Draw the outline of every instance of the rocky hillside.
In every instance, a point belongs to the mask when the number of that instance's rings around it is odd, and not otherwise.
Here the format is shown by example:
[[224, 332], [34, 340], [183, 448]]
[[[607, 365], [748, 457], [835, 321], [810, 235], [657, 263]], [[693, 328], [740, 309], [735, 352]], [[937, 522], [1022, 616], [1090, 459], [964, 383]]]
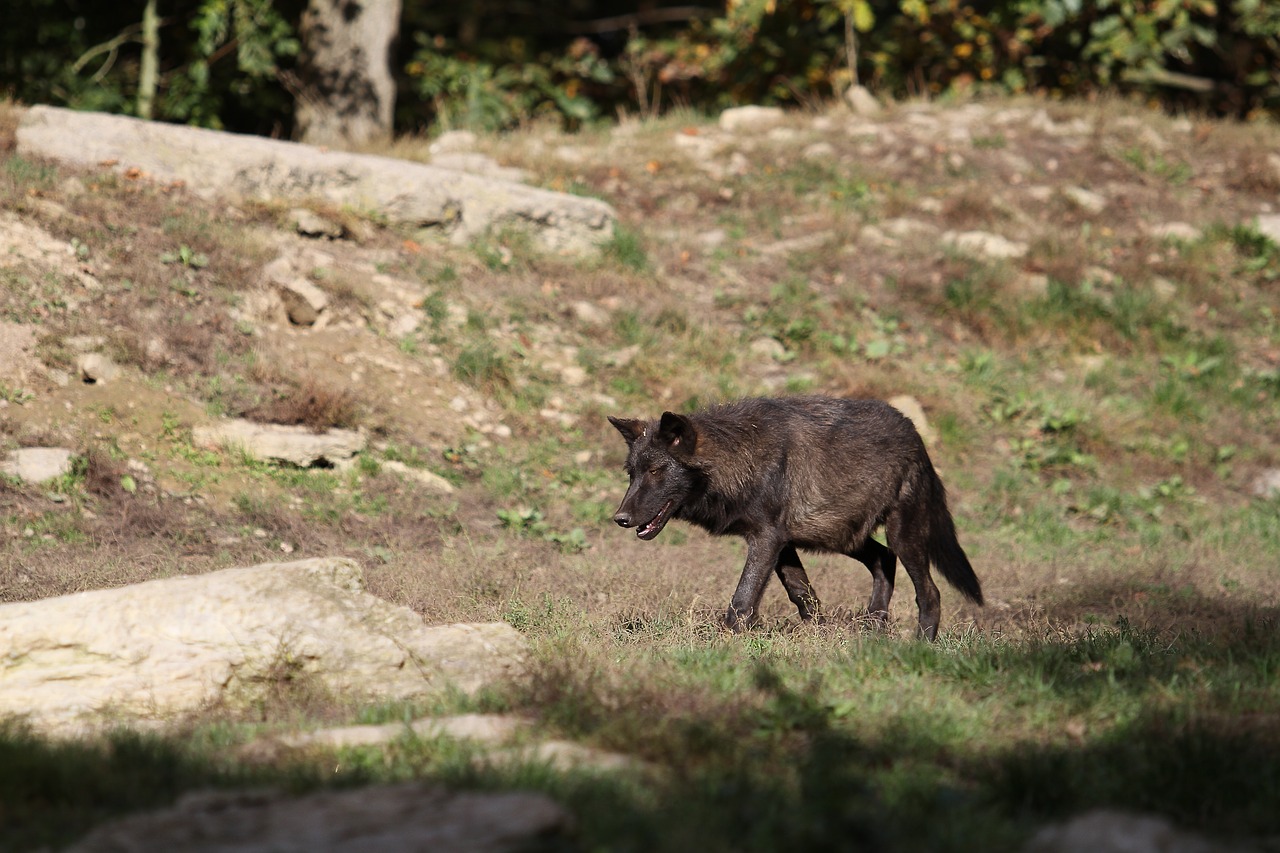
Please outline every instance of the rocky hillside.
[[[605, 415], [649, 416], [743, 395], [809, 392], [895, 398], [922, 426], [989, 602], [977, 609], [943, 588], [943, 644], [976, 644], [1071, 681], [1122, 672], [1078, 645], [1042, 659], [1018, 644], [1096, 642], [1095, 630], [1145, 665], [1180, 637], [1230, 645], [1275, 622], [1280, 597], [1280, 271], [1280, 137], [1275, 128], [1166, 117], [1127, 103], [990, 102], [898, 104], [881, 112], [733, 110], [711, 120], [686, 115], [569, 135], [536, 126], [508, 136], [403, 140], [376, 154], [582, 197], [602, 217], [596, 250], [543, 237], [557, 216], [497, 216], [473, 230], [464, 196], [440, 203], [453, 214], [401, 216], [371, 196], [331, 196], [289, 171], [288, 193], [250, 192], [203, 147], [173, 173], [141, 151], [54, 158], [23, 132], [24, 110], [0, 110], [0, 460], [0, 601], [12, 602], [271, 560], [337, 555], [358, 561], [373, 593], [435, 622], [505, 620], [533, 642], [534, 682], [492, 704], [524, 710], [552, 729], [661, 765], [718, 768], [746, 759], [711, 731], [753, 731], [790, 685], [818, 672], [823, 729], [872, 738], [900, 714], [950, 714], [957, 743], [1090, 745], [1131, 732], [1140, 707], [1223, 716], [1274, 735], [1273, 688], [1249, 681], [1239, 706], [1214, 704], [1212, 659], [1190, 652], [1123, 691], [1075, 693], [1028, 717], [998, 676], [927, 669], [918, 686], [875, 681], [915, 653], [877, 642], [857, 619], [869, 586], [860, 566], [838, 558], [806, 558], [831, 624], [805, 636], [778, 585], [766, 594], [766, 626], [752, 638], [723, 638], [715, 628], [741, 568], [742, 547], [673, 525], [656, 543], [638, 543], [608, 520], [624, 486], [622, 444]], [[913, 629], [911, 589], [900, 586], [893, 606], [894, 634]], [[1005, 840], [1026, 837], [1025, 818], [993, 817]], [[1235, 812], [1235, 832], [1266, 833], [1266, 819]], [[778, 735], [768, 764], [809, 742]], [[987, 785], [981, 763], [939, 770]], [[751, 675], [755, 660], [774, 661], [784, 676]], [[1211, 815], [1195, 825], [1212, 832], [1227, 824]]]

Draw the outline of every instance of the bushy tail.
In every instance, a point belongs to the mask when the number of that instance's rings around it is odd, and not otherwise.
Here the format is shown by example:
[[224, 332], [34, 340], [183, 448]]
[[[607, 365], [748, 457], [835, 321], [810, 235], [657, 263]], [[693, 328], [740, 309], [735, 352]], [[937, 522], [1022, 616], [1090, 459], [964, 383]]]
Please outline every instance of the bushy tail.
[[979, 605], [983, 604], [983, 596], [979, 580], [958, 540], [952, 518], [948, 509], [944, 485], [930, 466], [926, 476], [929, 482], [928, 513], [928, 534], [927, 549], [930, 560], [944, 578], [964, 595]]

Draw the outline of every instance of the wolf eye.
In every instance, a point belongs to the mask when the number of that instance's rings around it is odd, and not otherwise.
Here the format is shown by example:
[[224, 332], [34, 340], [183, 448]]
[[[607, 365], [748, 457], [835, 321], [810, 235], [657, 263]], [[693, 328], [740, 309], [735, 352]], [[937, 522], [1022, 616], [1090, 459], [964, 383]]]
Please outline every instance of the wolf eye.
[[648, 473], [652, 475], [656, 476], [662, 473], [663, 469], [661, 466], [654, 466], [649, 468]]

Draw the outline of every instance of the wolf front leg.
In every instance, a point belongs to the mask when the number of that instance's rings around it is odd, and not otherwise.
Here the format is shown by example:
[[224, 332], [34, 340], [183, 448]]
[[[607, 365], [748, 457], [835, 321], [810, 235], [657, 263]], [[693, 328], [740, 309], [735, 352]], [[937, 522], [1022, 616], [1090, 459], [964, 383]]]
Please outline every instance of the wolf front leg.
[[782, 537], [770, 534], [746, 537], [748, 550], [745, 566], [725, 617], [726, 626], [736, 632], [744, 631], [758, 622], [760, 601], [770, 576], [773, 572], [785, 543]]

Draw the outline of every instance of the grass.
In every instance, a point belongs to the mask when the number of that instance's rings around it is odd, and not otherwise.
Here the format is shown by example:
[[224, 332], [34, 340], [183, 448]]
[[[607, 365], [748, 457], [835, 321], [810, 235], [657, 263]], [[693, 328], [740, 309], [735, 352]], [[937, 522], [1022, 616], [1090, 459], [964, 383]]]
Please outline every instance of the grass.
[[[72, 475], [45, 487], [0, 478], [0, 601], [15, 601], [270, 560], [340, 554], [360, 560], [372, 591], [436, 621], [508, 620], [531, 642], [529, 680], [442, 708], [389, 708], [315, 693], [287, 674], [251, 708], [209, 710], [175, 731], [52, 742], [10, 723], [0, 730], [0, 849], [59, 848], [109, 817], [164, 805], [189, 789], [277, 786], [294, 792], [416, 778], [460, 788], [546, 790], [575, 814], [574, 850], [1018, 849], [1038, 826], [1097, 806], [1151, 812], [1215, 837], [1276, 847], [1280, 584], [1280, 507], [1247, 494], [1256, 472], [1280, 463], [1280, 331], [1274, 301], [1280, 251], [1251, 224], [1274, 193], [1262, 170], [1275, 130], [1215, 131], [1210, 144], [1222, 175], [1129, 146], [1104, 131], [1083, 150], [1010, 122], [974, 128], [962, 177], [952, 176], [922, 130], [889, 114], [882, 138], [813, 131], [835, 154], [816, 164], [772, 138], [751, 139], [744, 174], [715, 177], [672, 139], [697, 117], [637, 124], [626, 137], [565, 140], [538, 126], [483, 143], [548, 186], [584, 186], [620, 211], [612, 241], [591, 261], [537, 253], [525, 234], [504, 232], [461, 246], [367, 224], [357, 248], [335, 240], [306, 268], [333, 298], [328, 329], [276, 329], [246, 309], [275, 244], [249, 231], [279, 227], [279, 210], [245, 205], [231, 217], [179, 191], [0, 154], [0, 202], [57, 237], [102, 283], [88, 294], [70, 274], [21, 262], [0, 271], [0, 319], [38, 327], [45, 360], [72, 367], [71, 337], [92, 337], [137, 376], [95, 387], [0, 377], [0, 443], [69, 445], [83, 461]], [[899, 583], [887, 632], [861, 623], [867, 572], [843, 557], [805, 558], [829, 621], [802, 626], [775, 583], [766, 595], [762, 629], [734, 637], [717, 628], [745, 556], [742, 544], [673, 525], [655, 543], [639, 543], [608, 521], [625, 485], [622, 443], [604, 415], [645, 416], [743, 394], [807, 392], [919, 398], [938, 437], [929, 446], [990, 603], [975, 609], [943, 587], [944, 631], [936, 646], [904, 639], [915, 623], [909, 583]], [[534, 765], [478, 767], [467, 744], [409, 737], [383, 747], [250, 758], [244, 748], [273, 733], [441, 711], [513, 711], [536, 719], [537, 737], [562, 737], [638, 758], [646, 769], [609, 775]], [[294, 470], [194, 446], [192, 428], [224, 413], [291, 423], [364, 428], [371, 443], [351, 471]], [[1009, 234], [1033, 247], [1022, 260], [978, 261], [939, 249], [939, 232], [979, 228]], [[1055, 202], [1064, 186], [1103, 187], [1116, 198], [1087, 221]], [[1205, 235], [1185, 245], [1150, 240], [1143, 224], [1186, 220]], [[442, 497], [387, 469], [392, 461], [444, 475], [456, 492]], [[915, 219], [912, 238], [863, 241], [861, 224]], [[577, 164], [544, 155], [568, 143], [602, 147]], [[421, 328], [386, 330], [383, 313], [421, 312]], [[1061, 104], [1064, 120], [1120, 107]], [[771, 247], [816, 233], [830, 238], [788, 253]], [[585, 369], [582, 385], [562, 382], [564, 366]], [[752, 351], [762, 337], [783, 347]]]
[[[180, 738], [119, 734], [99, 744], [50, 744], [11, 728], [0, 735], [0, 788], [15, 807], [17, 837], [33, 844], [68, 837], [106, 814], [162, 804], [184, 789], [272, 784], [294, 791], [421, 777], [461, 788], [519, 787], [548, 791], [580, 816], [578, 840], [585, 848], [771, 850], [786, 846], [847, 849], [849, 833], [888, 849], [1008, 849], [1036, 825], [1099, 805], [1163, 814], [1222, 837], [1273, 835], [1278, 828], [1272, 804], [1280, 789], [1273, 739], [1258, 727], [1277, 699], [1274, 673], [1280, 656], [1272, 621], [1248, 622], [1234, 641], [1212, 642], [1191, 636], [1173, 643], [1122, 622], [1071, 637], [1050, 634], [1009, 641], [954, 630], [935, 646], [827, 630], [798, 633], [767, 631], [739, 642], [665, 616], [624, 623], [610, 633], [594, 629], [592, 616], [548, 599], [533, 607], [510, 606], [508, 618], [535, 638], [542, 662], [526, 692], [503, 701], [541, 707], [545, 726], [601, 746], [624, 750], [668, 770], [656, 776], [553, 773], [533, 765], [477, 771], [454, 743], [409, 738], [373, 754], [351, 749], [258, 768], [234, 761], [236, 729], [206, 728]], [[1259, 724], [1223, 726], [1224, 712]], [[84, 778], [66, 797], [68, 778]]]

